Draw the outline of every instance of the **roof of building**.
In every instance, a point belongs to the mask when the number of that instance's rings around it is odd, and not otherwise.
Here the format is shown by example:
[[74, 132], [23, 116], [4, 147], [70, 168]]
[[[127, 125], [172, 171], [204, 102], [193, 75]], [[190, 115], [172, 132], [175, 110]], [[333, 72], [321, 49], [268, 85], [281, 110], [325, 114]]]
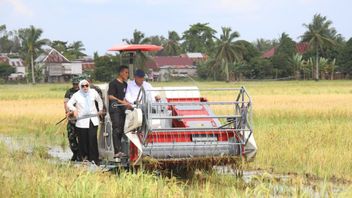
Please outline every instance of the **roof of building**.
[[35, 62], [38, 63], [66, 63], [71, 62], [68, 59], [59, 52], [53, 48], [49, 50], [47, 50], [35, 59]]
[[11, 58], [7, 59], [9, 60], [9, 65], [13, 66], [14, 67], [19, 67], [24, 66], [24, 62], [23, 61], [21, 58]]
[[303, 42], [296, 44], [296, 51], [301, 54], [304, 54], [308, 49], [309, 51], [309, 47], [310, 47], [308, 42]]
[[179, 65], [193, 65], [193, 60], [187, 57], [173, 56], [156, 56], [150, 59], [146, 62], [146, 66], [150, 68], [159, 68], [163, 66], [167, 66], [174, 65], [172, 66]]
[[0, 56], [0, 63], [7, 63], [8, 65], [8, 57], [6, 56]]
[[186, 53], [186, 56], [190, 58], [204, 58], [203, 54], [198, 52], [194, 52], [192, 53]]
[[196, 69], [196, 66], [190, 65], [164, 65], [166, 66], [161, 66], [160, 69]]
[[[297, 43], [296, 46], [296, 52], [300, 54], [304, 54], [309, 48], [309, 43], [305, 42], [300, 42], [302, 43]], [[261, 57], [264, 58], [272, 58], [270, 57], [274, 56], [276, 49], [276, 47], [274, 47], [269, 50], [264, 52]]]
[[264, 58], [270, 58], [270, 57], [274, 56], [276, 49], [274, 46], [273, 48], [272, 48], [269, 50], [263, 53], [261, 57]]

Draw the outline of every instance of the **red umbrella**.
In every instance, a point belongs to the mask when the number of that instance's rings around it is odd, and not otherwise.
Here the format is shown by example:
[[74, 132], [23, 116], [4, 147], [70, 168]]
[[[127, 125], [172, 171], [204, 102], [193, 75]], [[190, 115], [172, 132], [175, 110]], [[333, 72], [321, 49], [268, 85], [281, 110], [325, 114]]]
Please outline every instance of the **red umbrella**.
[[158, 51], [162, 49], [163, 47], [155, 45], [145, 44], [129, 44], [131, 45], [126, 44], [124, 45], [118, 45], [111, 47], [113, 48], [108, 49], [108, 51]]

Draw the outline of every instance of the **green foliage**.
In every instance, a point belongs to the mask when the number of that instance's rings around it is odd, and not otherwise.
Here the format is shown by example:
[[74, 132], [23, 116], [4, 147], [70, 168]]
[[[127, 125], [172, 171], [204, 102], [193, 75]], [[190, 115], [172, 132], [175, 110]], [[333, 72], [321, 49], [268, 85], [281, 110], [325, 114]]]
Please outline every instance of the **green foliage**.
[[282, 33], [280, 40], [279, 46], [276, 49], [274, 56], [272, 57], [272, 61], [274, 69], [278, 72], [274, 76], [280, 78], [286, 77], [293, 76], [294, 72], [294, 68], [293, 67], [291, 63], [290, 65], [290, 58], [294, 55], [296, 50], [295, 49], [296, 43], [290, 38], [288, 34], [284, 33]]
[[5, 82], [10, 74], [15, 72], [15, 69], [11, 66], [7, 64], [1, 63], [0, 64], [0, 78], [2, 78]]
[[117, 74], [119, 65], [119, 59], [117, 56], [105, 55], [106, 56], [95, 57], [94, 62], [95, 60], [95, 68], [94, 75], [94, 79], [98, 81], [108, 82], [115, 78]]
[[83, 51], [85, 50], [84, 45], [82, 42], [83, 41], [75, 41], [69, 44], [68, 43], [68, 42], [57, 40], [51, 42], [50, 46], [55, 49], [62, 54], [68, 59], [71, 60], [75, 60], [87, 55], [82, 52]]
[[226, 79], [227, 83], [230, 79], [229, 78], [230, 73], [229, 68], [229, 64], [242, 60], [243, 50], [244, 52], [244, 47], [238, 43], [234, 42], [235, 38], [239, 37], [239, 33], [236, 31], [232, 32], [232, 29], [228, 27], [222, 27], [222, 34], [220, 38], [216, 38], [215, 57], [216, 64], [224, 66], [223, 67], [223, 72], [224, 70], [226, 75]]
[[257, 50], [261, 53], [263, 53], [271, 49], [272, 48], [277, 46], [279, 42], [276, 40], [265, 40], [267, 39], [259, 38], [261, 39], [257, 39], [254, 43], [253, 41], [253, 44]]
[[32, 78], [32, 83], [36, 84], [35, 83], [35, 74], [34, 61], [35, 57], [39, 55], [39, 54], [42, 50], [42, 46], [45, 45], [49, 44], [51, 42], [47, 39], [42, 39], [40, 38], [43, 32], [40, 28], [36, 29], [32, 24], [29, 28], [21, 29], [19, 31], [19, 36], [21, 39], [22, 48], [22, 52], [26, 58], [27, 59], [25, 59], [28, 64], [29, 62], [31, 66]]
[[195, 23], [197, 24], [190, 25], [190, 28], [184, 32], [182, 38], [184, 41], [182, 44], [183, 48], [188, 52], [198, 52], [211, 54], [214, 45], [214, 41], [213, 38], [216, 32], [213, 28], [209, 27], [209, 23]]
[[243, 72], [246, 77], [250, 79], [269, 79], [273, 78], [273, 66], [270, 60], [261, 58], [259, 57], [254, 57], [256, 58], [252, 58], [248, 64], [247, 64], [245, 69], [244, 72]]
[[168, 34], [168, 38], [164, 44], [163, 45], [164, 48], [163, 51], [164, 54], [170, 56], [175, 56], [180, 54], [182, 50], [180, 45], [179, 42], [181, 38], [180, 37], [177, 33], [178, 32], [173, 31], [169, 31]]
[[250, 62], [252, 59], [257, 57], [261, 55], [260, 51], [251, 43], [245, 40], [239, 40], [235, 42], [238, 45], [242, 46], [242, 60], [246, 62]]
[[339, 70], [345, 74], [349, 75], [350, 79], [352, 76], [352, 38], [350, 38], [347, 42], [345, 46], [344, 45], [337, 59], [337, 64], [339, 68]]
[[303, 24], [307, 29], [307, 30], [301, 37], [303, 42], [308, 42], [313, 50], [315, 51], [315, 60], [316, 64], [315, 69], [315, 80], [319, 80], [319, 52], [325, 48], [328, 48], [332, 46], [336, 45], [336, 41], [337, 34], [335, 28], [331, 27], [332, 24], [333, 23], [324, 16], [319, 15], [321, 14], [315, 14], [311, 23], [309, 24]]
[[128, 44], [145, 44], [150, 43], [150, 38], [145, 38], [145, 34], [142, 32], [136, 29], [135, 29], [133, 34], [133, 38], [131, 39], [122, 39], [122, 41], [126, 42]]

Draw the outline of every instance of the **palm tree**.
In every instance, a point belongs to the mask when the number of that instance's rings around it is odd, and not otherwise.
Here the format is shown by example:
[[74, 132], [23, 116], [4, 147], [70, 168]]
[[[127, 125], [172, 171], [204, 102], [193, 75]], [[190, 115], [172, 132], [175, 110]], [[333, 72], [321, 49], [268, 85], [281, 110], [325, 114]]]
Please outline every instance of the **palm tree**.
[[27, 53], [27, 58], [29, 55], [31, 67], [32, 81], [32, 83], [35, 84], [35, 80], [34, 63], [34, 58], [41, 49], [43, 45], [47, 45], [50, 41], [47, 39], [40, 39], [41, 36], [43, 31], [42, 30], [38, 28], [38, 29], [32, 25], [28, 28], [19, 30], [19, 37], [21, 38], [23, 51]]
[[332, 22], [325, 17], [326, 16], [322, 16], [319, 14], [315, 14], [312, 23], [308, 24], [304, 24], [302, 25], [308, 29], [301, 37], [303, 42], [309, 42], [309, 43], [311, 47], [315, 52], [315, 80], [319, 81], [319, 51], [323, 49], [323, 47], [327, 47], [330, 46], [335, 45], [336, 30], [332, 27], [331, 28]]
[[5, 32], [6, 32], [6, 25], [0, 25], [0, 33]]
[[63, 53], [67, 52], [68, 48], [67, 46], [67, 42], [58, 40], [55, 40], [51, 42], [50, 47], [54, 48], [54, 49], [63, 54]]
[[[128, 44], [145, 44], [150, 43], [150, 38], [145, 38], [145, 34], [140, 31], [139, 31], [136, 29], [135, 29], [133, 34], [133, 38], [131, 39], [121, 39]], [[145, 62], [146, 62], [148, 58], [143, 52], [139, 51], [137, 51], [135, 61], [136, 65], [140, 65], [141, 69], [145, 70]], [[133, 68], [130, 68], [130, 69], [132, 72], [130, 72], [130, 77], [133, 77], [133, 71], [134, 73]]]
[[168, 56], [169, 55], [174, 56], [179, 54], [181, 50], [180, 44], [179, 43], [180, 39], [181, 39], [177, 33], [178, 32], [173, 31], [169, 31], [168, 33], [168, 37], [167, 41], [164, 45], [164, 50]]
[[82, 52], [83, 51], [85, 50], [84, 45], [82, 42], [83, 41], [77, 41], [73, 42], [73, 43], [69, 45], [68, 50], [73, 55], [75, 59], [77, 59], [82, 56], [83, 56], [87, 55]]
[[271, 48], [275, 47], [280, 44], [279, 43], [277, 40], [268, 40], [261, 38], [259, 39], [258, 39], [254, 42], [253, 43], [253, 44], [259, 52], [263, 53], [264, 52], [271, 49]]
[[207, 23], [198, 23], [197, 24], [193, 24], [190, 28], [183, 33], [183, 35], [182, 39], [184, 40], [183, 45], [185, 50], [189, 52], [198, 52], [210, 54], [212, 49], [213, 49], [214, 42], [213, 37], [216, 32], [217, 31], [207, 25], [210, 25]]
[[131, 39], [122, 39], [122, 41], [126, 42], [128, 44], [146, 44], [150, 42], [150, 39], [149, 38], [145, 38], [145, 34], [140, 31], [139, 31], [136, 29], [135, 29], [133, 34], [133, 38]]
[[215, 58], [218, 63], [220, 62], [225, 68], [226, 77], [226, 81], [229, 82], [229, 69], [228, 65], [229, 63], [233, 63], [242, 59], [242, 53], [244, 49], [243, 46], [239, 45], [238, 43], [234, 42], [234, 39], [239, 37], [239, 33], [237, 31], [233, 32], [232, 32], [231, 28], [227, 27], [222, 27], [222, 34], [220, 38], [216, 38], [216, 44], [215, 51], [216, 53]]

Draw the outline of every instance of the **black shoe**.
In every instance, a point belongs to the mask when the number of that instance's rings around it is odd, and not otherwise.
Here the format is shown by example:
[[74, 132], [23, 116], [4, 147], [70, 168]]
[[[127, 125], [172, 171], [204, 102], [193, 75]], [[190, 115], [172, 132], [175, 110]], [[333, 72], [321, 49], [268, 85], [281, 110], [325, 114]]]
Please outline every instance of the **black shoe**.
[[77, 155], [75, 154], [74, 153], [70, 160], [73, 161], [77, 161]]

